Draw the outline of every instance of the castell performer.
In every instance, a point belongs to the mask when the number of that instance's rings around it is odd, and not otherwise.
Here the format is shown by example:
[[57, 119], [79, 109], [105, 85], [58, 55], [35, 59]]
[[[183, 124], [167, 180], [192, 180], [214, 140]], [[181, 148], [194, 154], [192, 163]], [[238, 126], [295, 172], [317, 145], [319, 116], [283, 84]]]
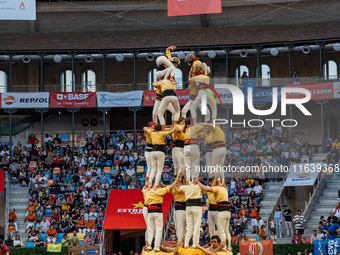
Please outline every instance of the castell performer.
[[172, 188], [174, 188], [177, 183], [179, 178], [182, 178], [180, 173], [173, 183], [169, 186], [162, 188], [158, 188], [158, 185], [155, 185], [153, 180], [152, 183], [152, 188], [147, 188], [142, 191], [144, 195], [145, 202], [148, 206], [148, 245], [147, 250], [150, 251], [152, 250], [151, 244], [154, 237], [155, 237], [154, 250], [156, 251], [160, 251], [160, 246], [162, 237], [163, 223], [163, 214], [162, 209], [163, 197], [165, 194], [170, 192]]
[[183, 131], [185, 124], [185, 120], [182, 116], [179, 119], [179, 125], [175, 125], [175, 132], [172, 134], [173, 138], [174, 146], [175, 146], [172, 150], [172, 157], [174, 166], [175, 174], [176, 175], [180, 172], [185, 171], [184, 151], [184, 147], [185, 139]]
[[153, 129], [148, 127], [144, 127], [144, 131], [149, 135], [151, 136], [152, 143], [151, 162], [151, 172], [149, 176], [149, 188], [154, 180], [155, 186], [158, 186], [164, 166], [165, 156], [164, 149], [165, 151], [165, 143], [164, 139], [165, 137], [170, 135], [175, 131], [175, 127], [170, 131], [161, 131], [161, 127], [160, 124], [154, 124]]
[[[190, 65], [191, 67], [188, 77], [188, 81], [190, 92], [190, 99], [187, 104], [183, 107], [181, 116], [185, 118], [186, 118], [187, 113], [190, 109], [190, 107], [197, 96], [199, 91], [199, 89], [195, 83], [190, 79], [193, 77], [194, 73], [194, 68], [195, 70], [197, 65], [202, 65], [204, 68], [206, 76], [210, 73], [210, 69], [206, 64], [201, 62], [202, 61], [197, 60], [194, 54], [188, 54], [185, 59], [185, 61], [189, 67]], [[207, 111], [206, 120], [210, 119], [210, 113], [211, 112]]]
[[[152, 165], [151, 154], [153, 145], [152, 144], [151, 132], [147, 133], [145, 130], [146, 142], [147, 142], [145, 154], [146, 163], [148, 168], [146, 176], [146, 181], [149, 182], [149, 178], [152, 171]], [[153, 130], [154, 129], [154, 125], [156, 125], [156, 123], [154, 122], [149, 122], [147, 127]]]
[[171, 46], [166, 49], [166, 56], [160, 56], [156, 59], [156, 63], [158, 67], [156, 73], [157, 80], [158, 79], [171, 79], [174, 83], [175, 81], [175, 72], [177, 67], [180, 63], [180, 59], [176, 57], [172, 57], [171, 54], [171, 49], [172, 51], [177, 48], [175, 46]]
[[[195, 179], [194, 182], [200, 186], [202, 190], [207, 192], [211, 192], [215, 195], [215, 199], [217, 204], [217, 209], [218, 213], [217, 218], [217, 224], [218, 234], [222, 242], [226, 242], [228, 251], [229, 250], [231, 250], [231, 237], [229, 231], [229, 223], [231, 215], [230, 208], [230, 204], [228, 200], [228, 191], [224, 184], [221, 183], [216, 185], [215, 187], [209, 187], [204, 185], [197, 180], [199, 179]], [[219, 177], [219, 175], [217, 172], [216, 176]]]
[[[215, 94], [216, 92], [210, 85], [210, 77], [205, 74], [204, 67], [203, 65], [197, 65], [195, 70], [191, 79], [191, 82], [195, 84], [199, 90], [198, 94], [196, 98], [191, 105], [190, 110], [191, 115], [194, 125], [196, 122], [196, 109], [201, 106], [203, 94], [205, 94], [208, 105], [209, 104], [212, 114], [212, 120], [213, 122], [216, 118], [217, 114], [217, 109], [216, 102], [212, 93], [212, 89], [213, 89]], [[207, 122], [208, 118], [205, 118], [205, 122]], [[207, 113], [209, 112], [207, 108]]]

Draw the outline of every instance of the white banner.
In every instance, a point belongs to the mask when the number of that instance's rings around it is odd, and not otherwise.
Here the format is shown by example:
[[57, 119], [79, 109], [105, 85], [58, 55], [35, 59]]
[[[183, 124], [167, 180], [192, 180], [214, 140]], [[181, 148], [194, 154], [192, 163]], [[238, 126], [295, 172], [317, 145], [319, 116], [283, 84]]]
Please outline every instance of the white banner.
[[97, 92], [97, 101], [98, 107], [137, 107], [141, 106], [142, 103], [143, 91], [133, 91], [129, 92], [116, 93], [106, 92]]
[[0, 0], [0, 20], [36, 20], [36, 0]]
[[333, 97], [336, 98], [340, 98], [340, 82], [333, 82]]
[[48, 108], [49, 106], [49, 93], [47, 92], [38, 92], [34, 93], [2, 93], [1, 96], [1, 108]]
[[312, 162], [314, 163], [309, 163], [293, 164], [291, 168], [287, 178], [285, 182], [284, 186], [313, 186], [320, 172], [325, 170], [325, 165], [321, 162]]
[[[226, 88], [219, 88], [215, 89], [219, 96], [221, 100], [223, 105], [228, 104], [232, 104], [233, 102], [233, 98], [232, 94], [230, 90]], [[216, 103], [220, 105], [220, 101], [218, 99], [215, 93], [213, 93], [214, 97], [215, 97]]]

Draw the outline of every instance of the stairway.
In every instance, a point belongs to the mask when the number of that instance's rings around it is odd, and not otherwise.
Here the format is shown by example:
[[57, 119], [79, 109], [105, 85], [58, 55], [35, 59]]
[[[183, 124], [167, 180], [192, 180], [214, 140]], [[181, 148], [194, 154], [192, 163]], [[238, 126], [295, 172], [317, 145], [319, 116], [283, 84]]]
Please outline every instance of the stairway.
[[315, 205], [315, 210], [312, 212], [311, 217], [312, 218], [307, 221], [307, 228], [305, 229], [304, 236], [305, 238], [309, 238], [312, 234], [314, 229], [317, 229], [320, 220], [320, 216], [324, 216], [326, 220], [330, 214], [331, 211], [333, 211], [337, 203], [339, 202], [338, 197], [338, 190], [340, 190], [340, 176], [333, 173], [333, 177], [326, 179], [327, 185], [323, 191], [323, 195], [319, 197], [319, 203]]
[[28, 205], [28, 188], [20, 187], [19, 183], [15, 184], [10, 183], [9, 186], [9, 211], [13, 208], [15, 208], [15, 212], [17, 216], [18, 233], [22, 241], [27, 241], [28, 236], [27, 232], [26, 235], [24, 232], [27, 226], [27, 225], [24, 221], [26, 216], [25, 215], [25, 211]]
[[[276, 203], [271, 203], [273, 202], [273, 198], [276, 196], [279, 189], [283, 184], [283, 181], [279, 182], [270, 182], [266, 183], [266, 188], [263, 192], [263, 198], [260, 204], [261, 204], [260, 211], [259, 215], [265, 223], [266, 225], [267, 223], [267, 213], [271, 213], [274, 208], [276, 205]], [[252, 234], [253, 230], [253, 228], [251, 224], [251, 221], [248, 221], [247, 224], [246, 229], [245, 227], [244, 231], [249, 239], [256, 239], [257, 235], [258, 234]]]

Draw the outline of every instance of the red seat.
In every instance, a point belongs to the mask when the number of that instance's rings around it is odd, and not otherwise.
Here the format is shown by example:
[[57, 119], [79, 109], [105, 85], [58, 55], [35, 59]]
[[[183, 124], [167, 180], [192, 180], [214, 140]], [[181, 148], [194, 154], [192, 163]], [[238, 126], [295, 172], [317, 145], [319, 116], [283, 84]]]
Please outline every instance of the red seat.
[[311, 238], [306, 238], [306, 243], [311, 243]]
[[52, 196], [55, 201], [56, 198], [56, 194], [51, 194], [48, 196]]
[[46, 217], [46, 221], [47, 219], [51, 224], [51, 217]]

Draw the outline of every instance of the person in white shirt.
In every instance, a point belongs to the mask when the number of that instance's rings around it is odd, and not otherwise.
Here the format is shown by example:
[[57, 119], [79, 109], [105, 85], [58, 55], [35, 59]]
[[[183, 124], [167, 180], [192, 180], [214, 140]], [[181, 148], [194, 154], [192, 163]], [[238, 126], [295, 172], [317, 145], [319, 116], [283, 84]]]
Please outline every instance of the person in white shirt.
[[258, 181], [255, 181], [255, 185], [253, 189], [255, 192], [257, 197], [260, 197], [262, 194], [262, 186], [259, 185]]
[[131, 139], [132, 138], [129, 138], [127, 144], [126, 142], [126, 146], [131, 150], [133, 149], [133, 145], [134, 145]]
[[52, 136], [51, 138], [47, 132], [44, 139], [44, 142], [45, 144], [49, 142], [48, 141], [54, 142], [53, 141]]
[[39, 181], [41, 184], [43, 180], [44, 181], [47, 182], [48, 180], [48, 179], [45, 175], [44, 177], [44, 173], [42, 173], [39, 179]]
[[126, 169], [127, 175], [129, 175], [131, 177], [135, 175], [135, 170], [136, 169], [132, 168], [131, 164], [127, 170]]
[[121, 140], [118, 145], [117, 145], [121, 151], [122, 149], [123, 151], [124, 145]]
[[92, 139], [93, 137], [93, 132], [91, 127], [90, 126], [87, 132], [86, 131], [87, 137], [88, 139]]
[[313, 230], [313, 235], [311, 237], [311, 242], [313, 245], [314, 241], [321, 241], [321, 237], [317, 235], [317, 230]]
[[277, 236], [276, 236], [274, 231], [271, 231], [270, 238], [273, 242], [273, 244], [276, 244]]
[[39, 232], [42, 233], [47, 233], [45, 232], [49, 229], [50, 223], [47, 219], [46, 221], [46, 216], [43, 216], [43, 219], [40, 223], [40, 227], [41, 227]]
[[336, 216], [338, 219], [340, 216], [340, 204], [338, 203], [337, 202], [336, 207], [333, 211], [335, 217]]

